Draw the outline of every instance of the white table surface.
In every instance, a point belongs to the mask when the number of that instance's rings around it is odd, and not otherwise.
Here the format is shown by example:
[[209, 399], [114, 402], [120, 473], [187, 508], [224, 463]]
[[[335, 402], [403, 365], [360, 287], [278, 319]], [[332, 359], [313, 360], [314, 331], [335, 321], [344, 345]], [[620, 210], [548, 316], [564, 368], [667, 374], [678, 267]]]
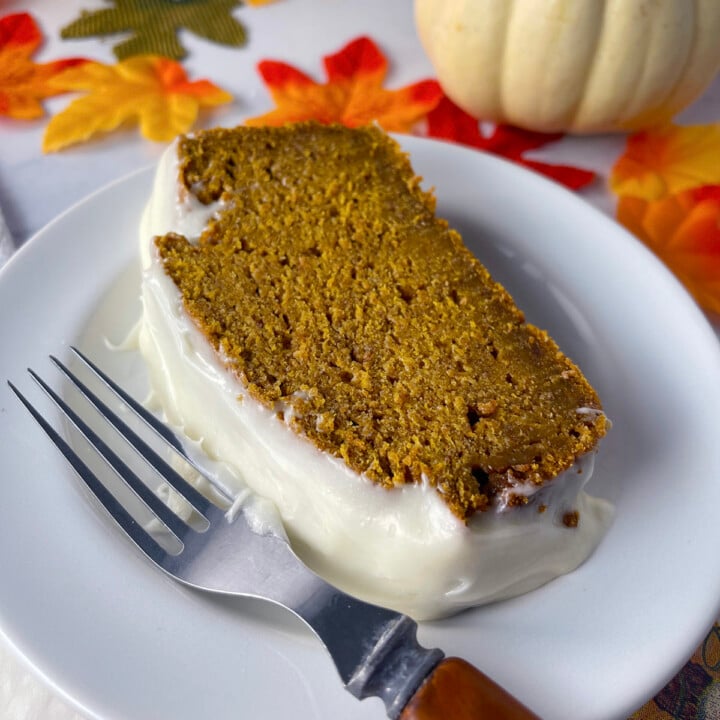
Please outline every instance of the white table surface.
[[[391, 64], [386, 86], [392, 88], [435, 76], [415, 34], [410, 0], [280, 0], [274, 4], [259, 8], [243, 7], [235, 12], [252, 32], [247, 47], [239, 49], [221, 47], [183, 32], [182, 41], [191, 53], [183, 63], [191, 79], [206, 77], [233, 94], [236, 101], [201, 116], [199, 126], [233, 125], [274, 107], [255, 67], [260, 59], [277, 59], [294, 64], [315, 78], [322, 79], [321, 56], [338, 51], [347, 41], [367, 33], [389, 57]], [[43, 155], [40, 148], [47, 118], [31, 122], [0, 119], [0, 206], [15, 247], [21, 245], [55, 216], [100, 187], [139, 168], [156, 163], [165, 146], [143, 139], [133, 127], [51, 155]], [[60, 693], [36, 674], [0, 634], [0, 718], [7, 720], [74, 720], [83, 717]], [[77, 55], [108, 63], [116, 62], [111, 50], [114, 40], [60, 41], [58, 29], [77, 17], [82, 9], [103, 7], [101, 0], [23, 0], [6, 0], [0, 4], [0, 15], [28, 11], [38, 20], [47, 40], [35, 58], [38, 63]], [[565, 138], [550, 150], [543, 150], [537, 157], [593, 169], [601, 176], [592, 188], [582, 193], [588, 201], [608, 214], [614, 214], [615, 202], [604, 183], [624, 144], [623, 136], [601, 136], [592, 138]], [[681, 123], [703, 123], [720, 121], [720, 76], [706, 94], [678, 118]], [[58, 112], [69, 100], [63, 96], [47, 100], [45, 106], [50, 113]], [[0, 265], [10, 250], [0, 222]], [[710, 318], [720, 337], [720, 321]]]

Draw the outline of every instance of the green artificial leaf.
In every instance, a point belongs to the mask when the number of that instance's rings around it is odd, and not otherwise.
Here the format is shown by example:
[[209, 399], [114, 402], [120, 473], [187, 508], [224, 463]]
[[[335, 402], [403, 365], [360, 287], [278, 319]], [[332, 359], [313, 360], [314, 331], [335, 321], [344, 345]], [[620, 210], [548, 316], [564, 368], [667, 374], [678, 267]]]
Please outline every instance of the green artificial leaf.
[[132, 32], [131, 36], [113, 47], [113, 52], [119, 60], [142, 54], [159, 55], [178, 60], [186, 56], [187, 52], [176, 37], [179, 29], [185, 29], [200, 37], [226, 45], [237, 47], [246, 42], [246, 31], [242, 24], [232, 16], [231, 11], [242, 4], [237, 0], [109, 0], [115, 7], [93, 11], [83, 10], [79, 18], [60, 30], [63, 39], [74, 39], [101, 36], [124, 32]]

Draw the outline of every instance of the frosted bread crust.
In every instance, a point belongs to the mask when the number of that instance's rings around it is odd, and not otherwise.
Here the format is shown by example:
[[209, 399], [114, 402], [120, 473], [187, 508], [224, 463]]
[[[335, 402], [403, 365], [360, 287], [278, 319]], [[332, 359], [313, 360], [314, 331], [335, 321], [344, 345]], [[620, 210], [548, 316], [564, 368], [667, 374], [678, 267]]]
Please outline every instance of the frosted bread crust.
[[[142, 350], [153, 370], [153, 384], [170, 418], [193, 436], [202, 438], [206, 451], [235, 465], [248, 486], [276, 502], [288, 531], [308, 563], [331, 580], [360, 596], [397, 608], [421, 618], [443, 615], [466, 606], [523, 592], [577, 566], [595, 547], [609, 520], [609, 506], [577, 492], [590, 475], [587, 459], [579, 467], [574, 458], [550, 484], [530, 463], [515, 463], [494, 476], [484, 470], [469, 473], [476, 499], [458, 512], [434, 475], [432, 463], [420, 462], [416, 476], [380, 483], [366, 464], [360, 471], [341, 454], [334, 454], [313, 440], [304, 423], [324, 433], [322, 413], [313, 413], [313, 386], [288, 387], [267, 399], [243, 370], [234, 364], [230, 346], [209, 340], [204, 322], [188, 302], [189, 293], [167, 265], [185, 262], [198, 247], [216, 248], [224, 243], [223, 218], [231, 206], [237, 219], [238, 196], [221, 182], [204, 182], [188, 165], [183, 143], [170, 148], [160, 167], [141, 238], [144, 261]], [[468, 434], [496, 411], [489, 399], [472, 407], [464, 399], [460, 411]], [[426, 213], [431, 213], [430, 203], [410, 173], [403, 182]], [[404, 305], [421, 301], [428, 287], [397, 290]], [[600, 412], [583, 412], [578, 427], [600, 427], [605, 418]], [[579, 398], [574, 410], [600, 407], [591, 389], [591, 396]], [[571, 530], [562, 521], [579, 510], [579, 525]], [[570, 378], [577, 371], [568, 360], [563, 369]], [[206, 274], [208, 267], [188, 261], [190, 266]], [[162, 235], [167, 239], [155, 245], [153, 235]], [[515, 309], [511, 315], [522, 325], [521, 314]], [[445, 229], [451, 244], [456, 242], [453, 232]]]

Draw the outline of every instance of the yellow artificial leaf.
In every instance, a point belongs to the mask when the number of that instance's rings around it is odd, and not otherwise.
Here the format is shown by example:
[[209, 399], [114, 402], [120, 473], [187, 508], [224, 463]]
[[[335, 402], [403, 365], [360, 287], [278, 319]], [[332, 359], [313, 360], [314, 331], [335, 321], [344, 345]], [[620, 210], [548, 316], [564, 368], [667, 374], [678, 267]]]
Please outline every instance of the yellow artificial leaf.
[[641, 198], [649, 201], [656, 200], [664, 196], [707, 185], [720, 184], [720, 123], [706, 125], [688, 126], [670, 125], [662, 128], [640, 132], [629, 136], [625, 150], [613, 168], [610, 180], [610, 187], [617, 195]]
[[233, 97], [207, 80], [189, 81], [183, 68], [177, 62], [157, 56], [135, 56], [114, 65], [91, 63], [65, 71], [54, 78], [53, 83], [65, 90], [81, 91], [87, 94], [71, 102], [67, 108], [50, 120], [43, 141], [43, 152], [54, 152], [72, 144], [83, 142], [98, 133], [110, 132], [126, 122], [138, 122], [142, 136], [154, 141], [168, 141], [191, 128], [201, 107], [209, 107], [229, 102]]

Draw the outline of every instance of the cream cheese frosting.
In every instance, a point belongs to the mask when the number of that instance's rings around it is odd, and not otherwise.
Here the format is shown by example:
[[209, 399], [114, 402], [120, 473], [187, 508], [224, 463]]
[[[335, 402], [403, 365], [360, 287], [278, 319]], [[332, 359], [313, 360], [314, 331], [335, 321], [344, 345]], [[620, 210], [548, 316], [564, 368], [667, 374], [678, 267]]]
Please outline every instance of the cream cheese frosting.
[[[573, 467], [536, 492], [536, 486], [513, 487], [513, 494], [525, 493], [533, 500], [523, 507], [507, 508], [501, 497], [494, 510], [475, 514], [466, 525], [452, 513], [425, 477], [422, 483], [386, 490], [348, 468], [343, 461], [322, 452], [288, 426], [288, 419], [253, 399], [185, 312], [179, 290], [165, 273], [152, 239], [172, 231], [194, 241], [222, 206], [222, 200], [214, 206], [204, 206], [180, 182], [176, 142], [163, 155], [140, 227], [143, 311], [138, 342], [147, 365], [154, 393], [169, 422], [200, 443], [204, 452], [232, 467], [230, 493], [254, 492], [275, 504], [294, 549], [312, 569], [348, 593], [421, 619], [441, 617], [468, 607], [522, 594], [576, 568], [593, 552], [612, 519], [612, 508], [606, 501], [590, 497], [582, 489], [592, 473], [593, 454], [586, 455]], [[562, 519], [577, 510], [579, 526], [568, 528]]]

